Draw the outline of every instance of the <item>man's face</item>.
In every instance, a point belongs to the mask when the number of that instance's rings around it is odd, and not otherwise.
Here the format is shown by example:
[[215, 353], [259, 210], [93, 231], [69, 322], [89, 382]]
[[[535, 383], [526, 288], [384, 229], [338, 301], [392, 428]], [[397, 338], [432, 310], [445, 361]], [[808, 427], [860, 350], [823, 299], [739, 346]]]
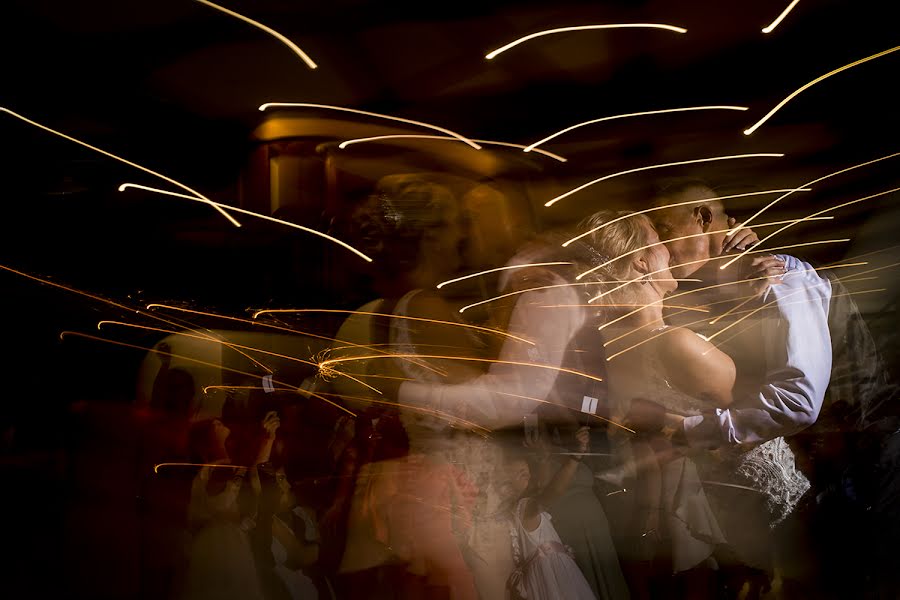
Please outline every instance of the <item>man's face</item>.
[[[704, 234], [702, 220], [694, 210], [698, 205], [688, 205], [656, 210], [648, 214], [651, 218], [661, 240], [666, 241], [666, 245], [671, 255], [671, 271], [675, 278], [688, 277], [704, 265], [710, 258], [709, 248], [710, 240]], [[656, 202], [657, 206], [713, 197], [715, 195], [712, 191], [701, 188], [692, 188], [680, 194], [659, 199]], [[686, 236], [697, 236], [678, 240]]]

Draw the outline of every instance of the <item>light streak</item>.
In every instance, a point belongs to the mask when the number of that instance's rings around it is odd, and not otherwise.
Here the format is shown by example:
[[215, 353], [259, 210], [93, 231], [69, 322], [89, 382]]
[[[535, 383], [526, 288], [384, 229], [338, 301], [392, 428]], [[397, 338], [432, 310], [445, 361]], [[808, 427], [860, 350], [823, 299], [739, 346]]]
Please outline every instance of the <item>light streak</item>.
[[800, 0], [793, 0], [782, 12], [774, 21], [760, 31], [767, 34], [771, 33], [797, 4]]
[[[216, 391], [219, 390], [226, 390], [251, 389], [262, 390], [267, 388], [260, 386], [238, 386], [216, 385], [202, 387], [202, 392], [205, 394], [212, 390]], [[275, 388], [275, 391], [294, 391], [296, 388]]]
[[571, 262], [543, 262], [541, 263], [519, 264], [500, 267], [482, 271], [442, 282], [437, 285], [437, 289], [440, 289], [447, 285], [471, 278], [496, 272], [532, 267], [562, 265], [571, 265]]
[[[542, 286], [535, 287], [503, 294], [470, 304], [461, 308], [458, 312], [461, 313], [471, 308], [491, 302], [502, 299], [530, 292], [557, 288], [581, 286], [594, 285], [605, 285], [615, 283], [629, 283], [625, 281], [616, 280], [612, 281], [571, 283]], [[696, 279], [659, 279], [655, 281], [700, 281]]]
[[486, 60], [491, 60], [500, 54], [520, 44], [533, 39], [549, 35], [578, 31], [627, 28], [639, 28], [660, 29], [682, 34], [688, 32], [684, 28], [666, 24], [644, 23], [626, 23], [624, 24], [606, 24], [574, 26], [544, 30], [540, 31], [524, 36], [494, 50], [485, 55]]
[[[384, 135], [352, 139], [340, 143], [338, 147], [344, 149], [349, 146], [361, 143], [394, 139], [419, 139], [459, 141], [458, 138], [443, 136], [406, 134], [395, 134], [391, 135]], [[473, 141], [480, 144], [510, 147], [521, 149], [526, 149], [524, 145], [512, 143], [487, 140], [474, 139]], [[544, 155], [560, 162], [567, 162], [566, 158], [554, 153], [540, 149], [535, 149], [535, 152]]]
[[[899, 266], [900, 266], [900, 262], [897, 262], [881, 267], [866, 270], [858, 273], [849, 274], [847, 277], [852, 277], [854, 278], [861, 275], [867, 275], [867, 274]], [[875, 254], [874, 253], [867, 253], [869, 254]], [[859, 257], [867, 255], [862, 255]]]
[[478, 362], [484, 362], [496, 364], [502, 364], [538, 368], [567, 373], [600, 382], [604, 380], [589, 374], [562, 367], [556, 367], [543, 364], [472, 357], [414, 354], [410, 354], [378, 355], [343, 357], [331, 359], [323, 361], [319, 364], [320, 368], [333, 369], [332, 365], [346, 362], [362, 360], [370, 360], [388, 358], [408, 358], [427, 359], [454, 360]]
[[155, 474], [158, 474], [160, 467], [198, 467], [221, 468], [243, 469], [247, 469], [248, 467], [240, 465], [231, 464], [211, 463], [174, 462], [162, 462], [154, 465], [153, 469]]
[[559, 136], [576, 129], [589, 125], [607, 121], [634, 117], [669, 113], [693, 111], [706, 110], [729, 110], [746, 111], [749, 107], [721, 105], [713, 105], [709, 106], [699, 106], [678, 108], [657, 110], [622, 114], [595, 119], [579, 123], [563, 129], [525, 147], [523, 152], [537, 151], [537, 147]]
[[876, 276], [869, 276], [865, 277], [854, 278], [856, 277], [845, 279], [840, 279], [841, 283], [845, 284], [858, 282], [863, 281], [877, 280], [879, 278]]
[[562, 246], [566, 247], [572, 243], [595, 232], [600, 230], [613, 223], [638, 215], [676, 207], [718, 200], [722, 200], [746, 197], [774, 193], [778, 193], [798, 191], [811, 191], [810, 187], [799, 189], [777, 189], [723, 196], [719, 196], [696, 200], [687, 201], [669, 204], [662, 206], [650, 208], [632, 212], [614, 219], [579, 235], [563, 243]]
[[[547, 305], [540, 305], [539, 308], [565, 308], [582, 307], [597, 308], [598, 306], [607, 307], [639, 307], [650, 306], [651, 304], [630, 303], [632, 304], [624, 303], [626, 304], [604, 304], [600, 305], [592, 304], [569, 304]], [[668, 305], [667, 303], [666, 308], [673, 309], [683, 309], [683, 311], [694, 312], [701, 312], [706, 313], [710, 312], [708, 308], [674, 305]]]
[[352, 246], [340, 240], [322, 232], [294, 223], [236, 207], [231, 206], [214, 202], [210, 200], [206, 201], [186, 195], [151, 187], [133, 183], [123, 183], [118, 187], [118, 191], [123, 192], [130, 188], [197, 201], [210, 203], [217, 207], [223, 207], [236, 212], [297, 229], [318, 236], [341, 246], [359, 256], [370, 263], [374, 260]]
[[[73, 331], [62, 331], [59, 336], [60, 340], [64, 341], [67, 336], [73, 336], [114, 345], [165, 355], [187, 361], [253, 378], [263, 380], [261, 375], [242, 371], [187, 356], [162, 351], [156, 348], [136, 345]], [[294, 391], [301, 394], [319, 399], [354, 417], [358, 416], [348, 409], [323, 397], [316, 393], [278, 381], [272, 380], [272, 383], [281, 386], [290, 387]]]
[[836, 74], [869, 61], [873, 60], [894, 52], [900, 50], [900, 46], [895, 47], [861, 59], [833, 70], [821, 76], [799, 88], [786, 97], [773, 108], [762, 118], [756, 123], [742, 132], [746, 135], [750, 135], [755, 131], [772, 116], [792, 99], [807, 89], [820, 82]]
[[[891, 158], [900, 156], [899, 152], [850, 167], [845, 169], [831, 173], [809, 183], [815, 183], [839, 174]], [[731, 235], [741, 229], [746, 227], [748, 223], [763, 213], [779, 201], [791, 194], [791, 192], [787, 193], [774, 200], [758, 211], [748, 219], [731, 230], [727, 235]], [[814, 217], [830, 210], [834, 210], [854, 203], [858, 201], [854, 201], [841, 205], [809, 215]], [[731, 265], [743, 256], [747, 252], [745, 251], [734, 258], [719, 269], [723, 269]], [[858, 200], [862, 201], [895, 191], [897, 188]], [[758, 246], [768, 239], [780, 232], [784, 229], [772, 233], [754, 246]]]
[[593, 418], [613, 425], [631, 433], [636, 433], [635, 431], [624, 425], [596, 414], [584, 412], [578, 409], [563, 405], [544, 399], [543, 399], [494, 390], [492, 393], [524, 399], [533, 401], [538, 403], [552, 405], [558, 408], [563, 408], [573, 412], [588, 416]]
[[418, 126], [438, 131], [453, 137], [463, 142], [476, 149], [482, 149], [477, 143], [451, 130], [438, 126], [418, 121], [383, 114], [337, 106], [308, 103], [270, 102], [259, 106], [259, 111], [264, 111], [270, 108], [317, 108], [340, 111], [396, 121]]
[[[593, 272], [609, 265], [621, 259], [626, 257], [660, 245], [665, 245], [671, 242], [725, 233], [729, 233], [729, 229], [718, 230], [696, 234], [691, 234], [668, 239], [664, 241], [655, 242], [638, 248], [620, 255], [605, 262], [595, 266], [577, 276], [575, 280], [579, 280]], [[809, 220], [809, 218], [771, 222], [756, 225], [758, 228], [779, 225], [786, 223], [794, 223], [805, 220]]]
[[[844, 238], [801, 243], [782, 246], [766, 249], [752, 249], [744, 254], [769, 253], [778, 250], [832, 243], [841, 243], [850, 241], [850, 238]], [[700, 263], [704, 263], [728, 259], [731, 255], [723, 255], [716, 257], [711, 257], [707, 259], [701, 259], [669, 266], [647, 274], [652, 275], [676, 268]], [[629, 284], [640, 280], [640, 278], [635, 278], [617, 287], [602, 293], [588, 301], [593, 302], [624, 287]]]
[[586, 188], [606, 180], [628, 174], [649, 170], [668, 167], [716, 161], [749, 158], [779, 158], [785, 155], [781, 153], [755, 153], [751, 154], [746, 154], [712, 157], [652, 165], [613, 173], [593, 180], [579, 186], [552, 199], [545, 203], [545, 207], [551, 206], [557, 202]]
[[321, 313], [332, 313], [384, 317], [430, 323], [455, 326], [472, 329], [495, 335], [502, 336], [535, 346], [534, 342], [518, 336], [498, 330], [469, 324], [424, 318], [373, 312], [332, 309], [264, 309], [254, 312], [252, 316], [255, 319], [263, 314], [284, 313], [306, 313], [310, 312]]
[[219, 212], [235, 226], [240, 228], [241, 224], [223, 209], [219, 204], [214, 202], [199, 192], [173, 179], [104, 150], [46, 126], [25, 117], [7, 108], [0, 106], [0, 111], [4, 112], [31, 125], [99, 153], [171, 183], [195, 195], [194, 199], [205, 202], [214, 208]]
[[206, 0], [196, 0], [196, 1], [234, 17], [260, 29], [277, 39], [299, 56], [310, 69], [316, 69], [317, 65], [305, 52], [289, 39], [277, 31], [263, 24], [238, 13]]

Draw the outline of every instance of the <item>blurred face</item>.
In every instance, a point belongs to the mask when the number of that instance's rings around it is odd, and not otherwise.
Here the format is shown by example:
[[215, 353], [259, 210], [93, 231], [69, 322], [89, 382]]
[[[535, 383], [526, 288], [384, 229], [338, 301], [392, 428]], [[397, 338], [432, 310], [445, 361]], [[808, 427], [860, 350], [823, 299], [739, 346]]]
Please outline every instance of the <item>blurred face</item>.
[[515, 460], [506, 464], [506, 468], [494, 479], [498, 482], [498, 486], [501, 498], [505, 500], [521, 497], [528, 487], [531, 476], [529, 467], [526, 461], [522, 460]]
[[[698, 235], [704, 233], [701, 221], [695, 213], [691, 205], [687, 205], [655, 211], [650, 214], [660, 239], [667, 242], [666, 245], [671, 255], [672, 274], [680, 278], [687, 277], [703, 266], [710, 259], [709, 247], [710, 241], [708, 236]], [[691, 191], [664, 200], [667, 204], [691, 200]], [[694, 194], [705, 194], [697, 197], [710, 197], [712, 193], [697, 192]], [[674, 239], [692, 235], [698, 236], [685, 239]]]
[[641, 225], [644, 229], [647, 241], [647, 245], [658, 244], [645, 250], [642, 256], [647, 263], [650, 273], [651, 283], [660, 296], [664, 296], [677, 288], [677, 282], [671, 280], [673, 276], [669, 269], [670, 255], [666, 245], [660, 243], [660, 238], [652, 226], [645, 222]]

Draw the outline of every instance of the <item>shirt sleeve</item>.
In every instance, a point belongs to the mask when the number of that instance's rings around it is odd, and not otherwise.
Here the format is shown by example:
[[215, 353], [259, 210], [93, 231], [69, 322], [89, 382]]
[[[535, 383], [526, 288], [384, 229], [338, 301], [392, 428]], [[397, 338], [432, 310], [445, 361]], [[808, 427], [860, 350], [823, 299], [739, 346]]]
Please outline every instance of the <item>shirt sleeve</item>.
[[785, 260], [788, 271], [783, 284], [770, 287], [763, 299], [764, 304], [771, 303], [777, 314], [762, 320], [763, 349], [766, 353], [766, 378], [759, 390], [748, 398], [737, 398], [738, 406], [684, 419], [684, 433], [690, 445], [703, 448], [756, 443], [795, 433], [813, 424], [818, 417], [830, 379], [832, 360], [832, 348], [828, 322], [828, 312], [832, 292], [830, 282], [817, 274], [811, 265], [791, 256], [778, 256]]
[[511, 315], [507, 332], [531, 341], [533, 345], [513, 339], [507, 339], [502, 346], [497, 362], [491, 364], [487, 372], [465, 383], [453, 385], [406, 382], [400, 387], [399, 398], [401, 403], [441, 411], [489, 428], [501, 428], [520, 424], [522, 417], [532, 411], [540, 401], [546, 400], [554, 385], [568, 345], [585, 322], [585, 312], [576, 305], [583, 301], [573, 287], [559, 287], [523, 293], [518, 300]]

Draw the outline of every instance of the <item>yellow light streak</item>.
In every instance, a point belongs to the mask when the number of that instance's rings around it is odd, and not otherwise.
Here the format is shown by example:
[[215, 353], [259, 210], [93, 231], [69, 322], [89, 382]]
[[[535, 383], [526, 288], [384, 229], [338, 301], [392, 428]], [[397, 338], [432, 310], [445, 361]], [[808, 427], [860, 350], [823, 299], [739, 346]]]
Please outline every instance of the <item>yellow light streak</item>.
[[240, 465], [231, 464], [211, 463], [174, 462], [165, 462], [161, 463], [155, 464], [153, 469], [155, 474], [158, 474], [160, 468], [165, 467], [198, 467], [221, 468], [243, 469], [247, 469], [248, 467]]
[[[575, 280], [579, 280], [591, 273], [609, 265], [621, 259], [654, 247], [667, 244], [671, 242], [725, 233], [730, 231], [726, 229], [676, 237], [646, 245], [620, 255], [605, 262], [595, 266], [577, 276]], [[787, 220], [759, 224], [755, 227], [759, 228], [779, 225], [787, 223], [794, 223], [805, 220], [813, 220], [808, 218]]]
[[240, 223], [229, 214], [219, 205], [197, 191], [173, 179], [116, 155], [34, 121], [7, 108], [0, 106], [0, 112], [4, 112], [31, 125], [111, 158], [171, 183], [185, 190], [194, 195], [194, 199], [207, 203], [218, 211], [236, 227], [241, 227]]
[[841, 283], [845, 284], [854, 283], [862, 281], [878, 280], [878, 276], [868, 276], [866, 277], [854, 278], [844, 279], [840, 279]]
[[262, 30], [280, 41], [302, 59], [305, 64], [311, 69], [316, 69], [317, 65], [304, 51], [288, 38], [277, 31], [259, 22], [207, 0], [196, 0], [196, 1], [243, 21]]
[[631, 212], [629, 214], [618, 217], [581, 234], [563, 243], [562, 246], [565, 247], [578, 240], [604, 228], [611, 224], [634, 216], [681, 206], [706, 202], [747, 197], [775, 193], [780, 193], [798, 191], [809, 192], [811, 188], [803, 188], [799, 189], [776, 189], [731, 195], [713, 197], [669, 204]]
[[668, 167], [717, 161], [748, 158], [779, 158], [785, 155], [782, 153], [755, 153], [751, 154], [746, 154], [712, 157], [652, 165], [613, 173], [593, 180], [579, 186], [552, 199], [545, 203], [545, 207], [551, 206], [559, 201], [580, 191], [603, 181], [624, 175], [643, 171]]
[[559, 136], [576, 129], [589, 125], [618, 119], [661, 114], [705, 110], [727, 110], [746, 111], [749, 107], [722, 105], [712, 105], [710, 106], [698, 106], [667, 109], [621, 114], [586, 121], [567, 127], [525, 147], [523, 152], [537, 151], [537, 147]]
[[753, 133], [773, 115], [791, 100], [799, 94], [816, 84], [834, 75], [851, 68], [894, 52], [900, 50], [900, 46], [895, 47], [861, 59], [833, 70], [821, 76], [799, 88], [793, 92], [780, 102], [756, 123], [744, 131], [744, 135], [750, 135]]
[[[613, 280], [609, 281], [558, 284], [534, 287], [503, 294], [464, 306], [457, 312], [462, 313], [471, 308], [491, 302], [502, 299], [530, 292], [557, 288], [581, 286], [594, 285], [606, 285], [614, 283], [627, 283], [629, 282], [618, 280]], [[659, 279], [656, 281], [700, 281], [696, 279]]]
[[333, 369], [332, 365], [347, 362], [362, 360], [369, 360], [389, 358], [414, 358], [426, 360], [431, 359], [467, 361], [530, 367], [567, 373], [600, 382], [604, 380], [589, 374], [562, 367], [556, 367], [544, 364], [471, 357], [436, 355], [427, 355], [411, 353], [409, 354], [377, 355], [346, 357], [340, 357], [323, 361], [319, 364], [320, 368]]
[[[622, 304], [604, 304], [600, 305], [592, 304], [569, 304], [547, 305], [540, 305], [539, 308], [559, 308], [582, 307], [596, 308], [600, 306], [604, 307], [634, 307], [654, 305], [658, 303], [626, 303]], [[675, 309], [683, 309], [683, 311], [696, 312], [701, 312], [706, 313], [710, 312], [708, 308], [700, 307], [695, 307], [675, 305], [671, 305], [665, 304], [666, 308]]]
[[468, 279], [496, 272], [532, 267], [562, 265], [571, 265], [571, 262], [542, 262], [540, 263], [535, 263], [511, 265], [485, 270], [442, 282], [437, 285], [437, 289], [440, 289], [447, 285]]
[[591, 30], [634, 28], [641, 28], [658, 29], [670, 31], [681, 34], [687, 33], [687, 30], [681, 27], [666, 24], [646, 23], [626, 23], [624, 24], [606, 24], [574, 26], [544, 30], [540, 31], [524, 36], [494, 50], [485, 55], [486, 60], [491, 60], [500, 54], [527, 41], [540, 37], [562, 33]]
[[[353, 139], [347, 140], [339, 144], [340, 150], [352, 145], [369, 142], [396, 139], [426, 139], [430, 140], [459, 141], [458, 138], [444, 136], [426, 135], [402, 134], [395, 134], [391, 135], [384, 135]], [[524, 145], [512, 143], [488, 140], [474, 139], [473, 141], [480, 144], [510, 147], [521, 149], [526, 149]], [[544, 155], [560, 162], [567, 162], [566, 158], [554, 153], [536, 148], [537, 153]]]
[[556, 403], [549, 400], [499, 391], [492, 391], [492, 393], [524, 399], [533, 401], [538, 403], [551, 405], [558, 408], [562, 408], [608, 423], [634, 434], [636, 432], [624, 425], [617, 422], [595, 414], [584, 412], [578, 409]]
[[[370, 263], [374, 260], [352, 246], [334, 237], [319, 231], [294, 223], [247, 210], [240, 208], [218, 203], [211, 201], [204, 201], [220, 207], [257, 218], [287, 226], [318, 236], [338, 245], [352, 252]], [[203, 201], [203, 200], [186, 195], [151, 187], [133, 183], [123, 183], [118, 187], [118, 191], [123, 192], [130, 188], [138, 189], [154, 193], [165, 195], [196, 201]]]
[[318, 108], [352, 113], [367, 116], [391, 120], [435, 130], [453, 137], [463, 142], [476, 149], [481, 149], [481, 146], [475, 142], [455, 132], [445, 128], [431, 124], [383, 114], [337, 106], [309, 103], [271, 102], [259, 105], [259, 111], [265, 111], [271, 108]]
[[[895, 267], [900, 266], [900, 262], [896, 262], [894, 263], [880, 267], [866, 270], [858, 273], [849, 274], [848, 277], [856, 277], [862, 275], [867, 275], [867, 274]], [[860, 256], [866, 256], [865, 254]], [[875, 254], [873, 253], [867, 253], [870, 254]]]
[[[202, 388], [203, 393], [205, 394], [212, 390], [216, 391], [221, 390], [229, 390], [250, 389], [263, 390], [267, 388], [260, 386], [239, 386], [217, 385], [210, 385]], [[295, 388], [274, 388], [275, 391], [294, 391]]]
[[252, 316], [255, 319], [263, 314], [286, 313], [329, 313], [384, 317], [430, 323], [455, 326], [472, 329], [495, 335], [501, 336], [532, 345], [536, 344], [532, 341], [509, 333], [494, 329], [469, 324], [424, 318], [373, 312], [332, 309], [264, 309], [254, 312]]
[[772, 32], [781, 22], [796, 5], [800, 0], [793, 0], [782, 12], [774, 21], [760, 31], [767, 34]]
[[[769, 253], [780, 250], [824, 244], [849, 242], [851, 238], [824, 240], [794, 244], [765, 249], [756, 249], [748, 251], [744, 254]], [[701, 259], [669, 266], [647, 274], [652, 275], [683, 266], [729, 259], [731, 255], [722, 255], [717, 257], [711, 257], [707, 259]], [[624, 287], [629, 284], [634, 283], [640, 280], [639, 276], [617, 287], [602, 293], [588, 301], [593, 302]]]
[[[183, 355], [162, 351], [156, 348], [136, 345], [73, 331], [62, 331], [59, 336], [60, 340], [64, 341], [67, 336], [72, 336], [110, 344], [172, 357], [214, 368], [222, 371], [226, 371], [256, 379], [263, 380], [261, 375], [242, 371]], [[355, 413], [317, 394], [273, 379], [272, 383], [281, 386], [290, 387], [294, 391], [301, 394], [319, 399], [356, 418]]]
[[[863, 163], [838, 171], [829, 174], [809, 183], [815, 183], [839, 174], [888, 159], [893, 157], [900, 156], [900, 153], [896, 153]], [[728, 235], [731, 235], [739, 230], [748, 226], [748, 223], [776, 204], [776, 203], [790, 195], [791, 191], [777, 198], [761, 209], [744, 222], [729, 231]], [[734, 258], [719, 269], [723, 269], [729, 266], [741, 258], [747, 252], [745, 251]], [[858, 200], [863, 201], [881, 195], [890, 193], [897, 188]], [[845, 205], [840, 205], [817, 213], [813, 213], [810, 217], [814, 217], [825, 212], [845, 206]], [[768, 236], [759, 242], [756, 246], [760, 245], [766, 240], [780, 232], [781, 229]], [[854, 200], [847, 205], [854, 203]]]

